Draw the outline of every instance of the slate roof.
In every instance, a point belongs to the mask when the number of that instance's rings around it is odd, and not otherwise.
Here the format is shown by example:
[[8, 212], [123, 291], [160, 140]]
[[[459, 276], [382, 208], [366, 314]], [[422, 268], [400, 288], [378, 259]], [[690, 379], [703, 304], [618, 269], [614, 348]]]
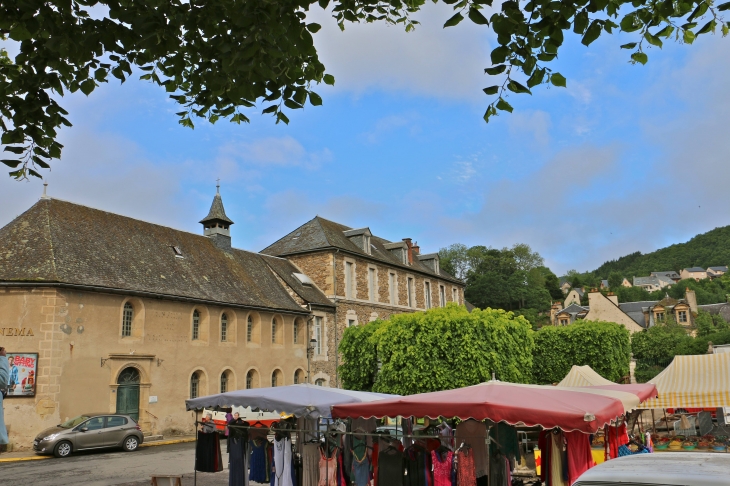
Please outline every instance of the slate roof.
[[701, 267], [693, 267], [689, 268], [685, 268], [684, 270], [690, 272], [703, 272], [707, 271], [703, 268]]
[[589, 311], [589, 306], [581, 306], [574, 303], [556, 313], [558, 315], [563, 313], [567, 313], [572, 315], [576, 315], [585, 312]]
[[[296, 303], [272, 272], [270, 265], [283, 272], [285, 267], [259, 254], [236, 249], [220, 250], [209, 238], [56, 199], [40, 199], [27, 211], [0, 230], [0, 283], [53, 283], [97, 289], [167, 297], [229, 305], [304, 313], [304, 309]], [[183, 258], [175, 257], [174, 245], [181, 250]]]
[[302, 284], [293, 274], [302, 272], [296, 266], [286, 259], [282, 258], [265, 255], [260, 255], [263, 259], [276, 274], [304, 300], [313, 304], [335, 307], [335, 304], [329, 299], [325, 295], [320, 289], [315, 286], [307, 285]]
[[662, 277], [666, 277], [670, 279], [679, 279], [681, 278], [679, 274], [677, 272], [673, 271], [662, 271], [660, 272], [651, 272], [650, 276]]
[[730, 303], [718, 303], [715, 304], [698, 305], [698, 309], [709, 313], [713, 315], [720, 315], [725, 321], [730, 322]]
[[647, 327], [643, 310], [645, 308], [651, 307], [657, 303], [657, 301], [639, 301], [635, 302], [619, 303], [619, 308], [641, 326], [645, 328]]
[[440, 279], [463, 285], [461, 281], [441, 269], [438, 275], [427, 265], [415, 258], [411, 265], [404, 265], [384, 246], [393, 242], [373, 235], [370, 239], [371, 247], [371, 254], [367, 254], [364, 250], [348, 239], [344, 232], [353, 230], [349, 227], [317, 216], [261, 251], [264, 254], [283, 257], [289, 255], [323, 250], [338, 249], [364, 257], [385, 263], [391, 266], [400, 267], [410, 271], [437, 277]]
[[633, 277], [633, 286], [653, 285], [661, 288], [668, 285], [673, 285], [675, 282], [670, 278], [661, 276], [651, 276], [647, 277]]
[[728, 266], [712, 266], [707, 269], [716, 272], [718, 271], [726, 273], [728, 272]]
[[218, 220], [226, 222], [230, 224], [234, 224], [234, 222], [227, 217], [223, 206], [222, 199], [219, 192], [217, 192], [214, 198], [208, 215], [204, 219], [200, 221], [201, 224], [212, 221]]

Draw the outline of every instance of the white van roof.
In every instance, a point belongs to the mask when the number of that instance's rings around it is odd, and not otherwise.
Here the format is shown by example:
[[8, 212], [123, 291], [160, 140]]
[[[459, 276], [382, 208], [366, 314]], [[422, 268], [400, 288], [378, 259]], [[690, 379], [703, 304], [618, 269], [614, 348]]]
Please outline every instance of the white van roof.
[[573, 486], [603, 486], [626, 485], [638, 486], [642, 485], [653, 486], [664, 485], [691, 486], [728, 486], [730, 482], [730, 454], [722, 453], [664, 452], [627, 456], [607, 461], [585, 472]]

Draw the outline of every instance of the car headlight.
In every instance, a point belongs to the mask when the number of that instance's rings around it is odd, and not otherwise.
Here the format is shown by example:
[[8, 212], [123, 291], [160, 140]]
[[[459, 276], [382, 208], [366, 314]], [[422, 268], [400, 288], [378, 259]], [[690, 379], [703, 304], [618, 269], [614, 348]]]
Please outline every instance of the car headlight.
[[48, 441], [52, 440], [58, 436], [60, 434], [52, 434], [48, 436], [47, 436], [42, 439], [44, 441]]

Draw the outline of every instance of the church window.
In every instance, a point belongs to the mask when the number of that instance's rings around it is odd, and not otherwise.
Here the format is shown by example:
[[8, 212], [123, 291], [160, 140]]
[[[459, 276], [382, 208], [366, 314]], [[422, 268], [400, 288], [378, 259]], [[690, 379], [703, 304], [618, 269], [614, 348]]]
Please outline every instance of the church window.
[[253, 319], [251, 315], [249, 315], [247, 319], [247, 342], [252, 342], [253, 323]]
[[122, 327], [122, 337], [128, 337], [132, 335], [133, 308], [131, 303], [128, 302], [124, 304], [123, 312]]
[[190, 395], [191, 399], [197, 398], [199, 395], [199, 374], [196, 370], [191, 377], [190, 384]]
[[276, 343], [277, 341], [277, 319], [273, 317], [271, 326], [272, 332], [272, 343]]
[[228, 324], [228, 319], [227, 314], [224, 313], [221, 317], [221, 328], [220, 333], [221, 331], [221, 342], [226, 342], [227, 340]]
[[321, 378], [315, 380], [315, 385], [318, 386], [324, 386], [325, 384], [325, 380]]
[[200, 314], [196, 309], [193, 314], [192, 333], [192, 340], [198, 340], [199, 338], [200, 324]]
[[299, 325], [299, 321], [300, 320], [296, 319], [293, 324], [293, 343], [296, 344], [298, 343]]
[[220, 379], [220, 393], [226, 393], [228, 390], [228, 373], [229, 372], [225, 371], [221, 374]]

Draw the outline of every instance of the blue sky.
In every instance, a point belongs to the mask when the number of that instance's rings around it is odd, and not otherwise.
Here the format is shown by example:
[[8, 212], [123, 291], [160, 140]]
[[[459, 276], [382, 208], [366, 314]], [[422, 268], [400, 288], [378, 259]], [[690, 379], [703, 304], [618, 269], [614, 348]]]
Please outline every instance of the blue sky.
[[[314, 37], [322, 60], [337, 80], [335, 87], [319, 87], [325, 105], [289, 113], [291, 125], [275, 125], [270, 117], [253, 113], [251, 125], [198, 122], [194, 131], [180, 126], [173, 112], [180, 111], [161, 89], [141, 81], [105, 84], [88, 98], [78, 94], [62, 99], [74, 127], [62, 129], [63, 157], [46, 176], [50, 195], [199, 234], [219, 177], [226, 211], [236, 224], [231, 228], [235, 247], [257, 251], [318, 214], [353, 227], [369, 226], [375, 234], [394, 241], [411, 236], [427, 253], [456, 242], [501, 247], [524, 241], [542, 254], [553, 271], [590, 270], [608, 260], [638, 250], [647, 252], [730, 223], [730, 171], [726, 116], [730, 111], [728, 38], [704, 35], [692, 47], [668, 42], [663, 50], [652, 48], [647, 66], [629, 65], [629, 53], [617, 47], [630, 40], [628, 35], [603, 36], [587, 49], [575, 35], [568, 35], [559, 59], [550, 66], [568, 77], [568, 88], [536, 88], [533, 95], [512, 95], [509, 100], [516, 110], [485, 124], [481, 118], [489, 100], [480, 89], [496, 83], [483, 73], [495, 42], [486, 29], [466, 22], [454, 28], [442, 29], [451, 7], [428, 4], [417, 17], [423, 23], [413, 34], [387, 25], [349, 25], [343, 34], [322, 11], [310, 14], [325, 27]], [[41, 181], [20, 182], [0, 177], [0, 226], [32, 206], [42, 192]]]

